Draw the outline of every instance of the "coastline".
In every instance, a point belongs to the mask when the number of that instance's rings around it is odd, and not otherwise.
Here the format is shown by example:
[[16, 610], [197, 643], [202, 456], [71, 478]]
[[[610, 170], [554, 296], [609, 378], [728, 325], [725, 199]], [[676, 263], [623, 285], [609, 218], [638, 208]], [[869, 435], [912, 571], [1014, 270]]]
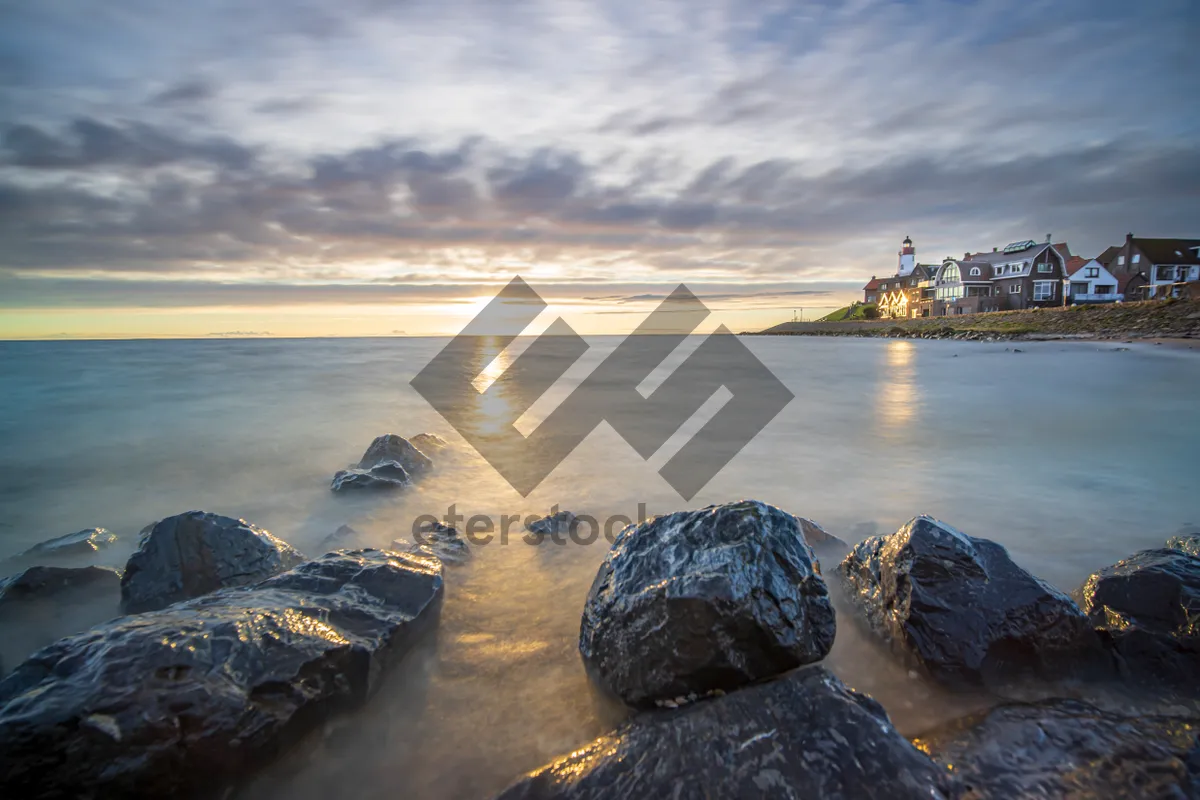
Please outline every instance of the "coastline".
[[1089, 305], [996, 312], [948, 317], [828, 322], [789, 322], [746, 335], [796, 335], [939, 339], [978, 341], [1053, 341], [1057, 340], [1148, 341], [1189, 349], [1200, 343], [1200, 301], [1171, 300], [1105, 305]]

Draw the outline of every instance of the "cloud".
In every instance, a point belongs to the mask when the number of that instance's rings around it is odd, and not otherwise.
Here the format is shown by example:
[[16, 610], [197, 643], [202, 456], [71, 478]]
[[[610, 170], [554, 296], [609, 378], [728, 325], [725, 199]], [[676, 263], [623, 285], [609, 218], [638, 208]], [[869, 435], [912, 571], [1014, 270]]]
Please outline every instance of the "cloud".
[[186, 105], [194, 104], [212, 99], [217, 93], [214, 85], [204, 79], [189, 79], [177, 83], [158, 93], [151, 98], [150, 104], [160, 106]]

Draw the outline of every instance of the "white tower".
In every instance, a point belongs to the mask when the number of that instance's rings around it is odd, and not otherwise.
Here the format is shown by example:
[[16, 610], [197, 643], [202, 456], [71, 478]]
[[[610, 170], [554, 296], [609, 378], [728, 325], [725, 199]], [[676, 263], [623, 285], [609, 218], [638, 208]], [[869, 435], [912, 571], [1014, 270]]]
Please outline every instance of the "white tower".
[[898, 275], [902, 277], [911, 274], [915, 268], [915, 249], [910, 238], [907, 235], [903, 242], [902, 248], [899, 254], [899, 264]]

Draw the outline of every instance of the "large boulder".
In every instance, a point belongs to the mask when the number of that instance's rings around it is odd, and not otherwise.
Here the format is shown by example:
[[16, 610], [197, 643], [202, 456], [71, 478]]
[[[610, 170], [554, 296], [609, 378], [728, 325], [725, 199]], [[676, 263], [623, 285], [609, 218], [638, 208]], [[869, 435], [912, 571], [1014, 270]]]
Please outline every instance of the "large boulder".
[[0, 795], [8, 797], [218, 797], [335, 713], [361, 705], [378, 684], [383, 670], [407, 650], [421, 630], [434, 619], [443, 591], [442, 567], [435, 559], [375, 550], [335, 552], [251, 587], [224, 590], [158, 611], [116, 619], [40, 650], [0, 683]]
[[338, 492], [350, 489], [394, 489], [405, 488], [411, 485], [411, 479], [407, 470], [397, 461], [385, 461], [366, 469], [352, 468], [337, 472], [331, 482], [331, 491]]
[[679, 800], [718, 798], [820, 798], [824, 800], [935, 800], [951, 796], [948, 775], [894, 730], [886, 714], [876, 702], [849, 689], [823, 668], [811, 668], [674, 711], [647, 713], [581, 749], [523, 778], [500, 795], [498, 800], [605, 800], [609, 798], [672, 798]]
[[92, 528], [65, 535], [42, 542], [6, 560], [5, 566], [19, 568], [26, 566], [57, 562], [61, 560], [90, 556], [101, 550], [106, 549], [116, 542], [118, 536], [103, 528]]
[[35, 651], [63, 637], [84, 630], [118, 615], [120, 600], [120, 573], [112, 569], [93, 566], [78, 568], [35, 565], [0, 583], [0, 674], [19, 663]]
[[962, 686], [999, 686], [1024, 677], [1054, 679], [1102, 667], [1103, 656], [1087, 618], [1071, 599], [1015, 564], [1001, 545], [965, 534], [928, 516], [918, 516], [889, 536], [872, 537], [857, 544], [837, 569], [853, 600], [862, 611], [870, 628], [910, 665], [922, 669], [939, 682]]
[[284, 541], [245, 521], [199, 511], [192, 511], [159, 521], [141, 539], [138, 550], [128, 560], [121, 583], [122, 605], [127, 614], [157, 609], [222, 588], [242, 586], [260, 581], [303, 563], [304, 556]]
[[659, 701], [735, 688], [826, 657], [835, 636], [834, 610], [812, 554], [801, 533], [797, 517], [759, 501], [744, 501], [662, 516], [625, 528], [617, 537], [595, 579], [587, 599], [581, 625], [580, 650], [586, 664], [603, 685], [629, 705], [650, 706]]
[[358, 469], [367, 470], [386, 462], [397, 462], [409, 475], [418, 476], [432, 468], [432, 460], [406, 439], [395, 434], [387, 434], [378, 437], [373, 441], [357, 465]]
[[1200, 798], [1200, 749], [1197, 745], [1198, 719], [1140, 714], [1124, 715], [1106, 712], [1082, 701], [1061, 699], [1032, 704], [1003, 705], [919, 738], [915, 743], [952, 772], [969, 800], [1010, 800], [1014, 798], [1105, 800], [1112, 798]]
[[1091, 575], [1077, 592], [1080, 606], [1115, 654], [1124, 675], [1140, 678], [1149, 678], [1190, 685], [1200, 673], [1200, 558], [1176, 549], [1165, 548], [1143, 551]]

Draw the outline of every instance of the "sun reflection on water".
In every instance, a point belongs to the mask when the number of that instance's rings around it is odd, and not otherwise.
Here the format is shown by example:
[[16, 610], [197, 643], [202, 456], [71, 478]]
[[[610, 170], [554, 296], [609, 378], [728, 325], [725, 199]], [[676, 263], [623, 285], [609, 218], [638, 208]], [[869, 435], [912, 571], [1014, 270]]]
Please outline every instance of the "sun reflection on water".
[[890, 440], [899, 440], [904, 438], [907, 424], [912, 421], [919, 399], [919, 393], [915, 380], [915, 364], [916, 348], [912, 342], [903, 340], [889, 341], [885, 354], [885, 368], [882, 373], [875, 405], [877, 413], [875, 423], [877, 435]]

